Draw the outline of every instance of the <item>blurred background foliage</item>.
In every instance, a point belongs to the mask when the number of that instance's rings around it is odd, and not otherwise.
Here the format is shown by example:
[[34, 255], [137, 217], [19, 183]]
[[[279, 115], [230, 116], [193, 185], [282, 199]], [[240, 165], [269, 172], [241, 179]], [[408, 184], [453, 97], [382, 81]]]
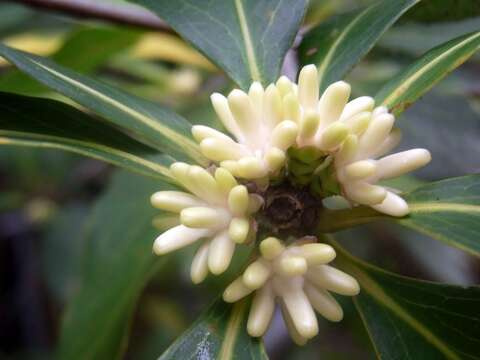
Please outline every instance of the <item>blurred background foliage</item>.
[[[97, 304], [95, 278], [112, 276], [110, 297], [117, 298], [113, 326], [119, 321], [130, 321], [132, 326], [125, 359], [155, 359], [199, 314], [205, 306], [213, 301], [235, 274], [235, 266], [225, 275], [209, 279], [202, 286], [192, 287], [188, 278], [189, 260], [194, 249], [186, 249], [160, 260], [151, 256], [131, 265], [152, 272], [151, 279], [142, 293], [132, 319], [125, 319], [120, 315], [125, 308], [135, 304], [124, 304], [115, 287], [115, 281], [130, 281], [132, 288], [144, 286], [135, 282], [135, 271], [123, 272], [122, 266], [110, 252], [116, 249], [115, 234], [109, 233], [108, 224], [118, 222], [135, 223], [138, 229], [124, 228], [132, 234], [130, 243], [119, 245], [138, 247], [138, 251], [150, 253], [151, 242], [157, 231], [146, 222], [145, 206], [134, 214], [121, 212], [122, 202], [114, 203], [107, 207], [99, 200], [125, 190], [125, 185], [131, 183], [131, 194], [123, 201], [137, 201], [156, 190], [155, 181], [117, 171], [114, 176], [110, 165], [74, 155], [50, 150], [1, 147], [0, 152], [0, 358], [17, 359], [49, 359], [57, 345], [61, 327], [68, 326], [68, 315], [62, 324], [65, 307], [81, 285], [80, 273], [86, 270], [93, 253], [107, 264], [99, 273], [87, 276], [91, 290], [89, 297], [74, 300], [74, 307], [98, 307], [98, 317], [110, 304]], [[121, 87], [137, 95], [171, 107], [192, 122], [218, 124], [208, 101], [212, 91], [226, 92], [233, 86], [209, 61], [170, 31], [157, 31], [45, 12], [2, 1], [0, 5], [0, 40], [14, 47], [53, 58], [57, 63]], [[413, 177], [403, 178], [395, 183], [398, 188], [409, 189], [424, 181], [479, 172], [480, 134], [480, 56], [473, 57], [404, 114], [398, 123], [404, 134], [402, 145], [405, 149], [420, 146], [430, 149], [434, 161]], [[446, 10], [462, 8], [461, 0], [452, 7], [449, 1], [427, 1], [411, 11], [389, 30], [364, 60], [348, 77], [356, 96], [375, 93], [383, 83], [425, 51], [449, 39], [480, 28], [480, 6], [477, 13]], [[480, 267], [478, 262], [465, 253], [404, 229], [376, 224], [341, 232], [338, 239], [353, 253], [385, 268], [404, 275], [465, 285], [480, 282]], [[346, 299], [343, 304], [347, 315], [342, 323], [336, 325], [321, 320], [320, 336], [303, 348], [292, 345], [278, 315], [265, 340], [271, 359], [314, 359], [320, 356], [330, 359], [373, 359], [373, 352], [367, 336], [350, 300]], [[0, 58], [0, 91], [55, 98], [68, 101], [12, 68]], [[335, 15], [372, 2], [365, 0], [312, 0], [305, 22], [305, 29]], [[295, 51], [290, 51], [284, 65], [285, 74], [296, 74]], [[104, 251], [92, 251], [98, 236], [108, 237]], [[97, 0], [111, 6], [127, 6], [123, 1]], [[76, 351], [74, 338], [61, 340], [72, 347], [63, 351]], [[235, 265], [238, 269], [248, 254], [238, 254]], [[430, 4], [435, 2], [447, 11], [433, 11]], [[103, 214], [101, 223], [90, 212]]]

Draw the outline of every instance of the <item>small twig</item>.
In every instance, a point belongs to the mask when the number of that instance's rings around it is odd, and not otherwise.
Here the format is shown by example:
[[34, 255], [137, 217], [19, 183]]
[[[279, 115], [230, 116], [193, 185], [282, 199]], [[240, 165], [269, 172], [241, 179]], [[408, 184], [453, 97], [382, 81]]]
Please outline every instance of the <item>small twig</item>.
[[52, 11], [76, 17], [96, 19], [148, 29], [166, 32], [172, 32], [171, 28], [154, 14], [148, 11], [138, 7], [129, 5], [120, 5], [100, 3], [94, 0], [2, 0], [4, 1], [23, 4], [27, 6], [41, 10]]

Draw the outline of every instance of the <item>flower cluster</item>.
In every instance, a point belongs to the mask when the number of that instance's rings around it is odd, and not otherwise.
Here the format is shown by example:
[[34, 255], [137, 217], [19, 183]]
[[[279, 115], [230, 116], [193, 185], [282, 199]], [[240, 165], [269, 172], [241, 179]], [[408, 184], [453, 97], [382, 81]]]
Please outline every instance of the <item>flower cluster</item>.
[[161, 234], [154, 242], [154, 252], [159, 255], [165, 254], [193, 243], [203, 238], [204, 242], [197, 251], [194, 257], [191, 268], [191, 278], [194, 283], [199, 283], [205, 279], [209, 270], [214, 274], [220, 274], [227, 269], [231, 261], [236, 244], [246, 242], [249, 237], [254, 237], [254, 230], [252, 226], [251, 214], [255, 213], [262, 205], [262, 199], [256, 195], [249, 194], [244, 185], [239, 185], [233, 176], [225, 169], [218, 168], [213, 176], [206, 170], [198, 166], [193, 166], [183, 163], [174, 163], [170, 169], [173, 176], [189, 193], [178, 191], [161, 191], [153, 194], [151, 198], [152, 205], [160, 209], [179, 214], [180, 225], [176, 226]]
[[[194, 284], [203, 281], [209, 273], [220, 274], [228, 268], [237, 244], [247, 243], [255, 239], [257, 225], [252, 215], [263, 207], [262, 193], [267, 191], [271, 178], [290, 177], [297, 186], [309, 186], [313, 192], [320, 186], [318, 193], [325, 197], [331, 194], [343, 196], [352, 205], [366, 205], [392, 216], [403, 216], [409, 213], [408, 205], [396, 192], [377, 183], [417, 169], [430, 161], [430, 153], [423, 149], [415, 149], [385, 156], [400, 142], [400, 131], [393, 128], [395, 118], [385, 107], [375, 107], [374, 98], [363, 96], [349, 101], [351, 87], [342, 81], [331, 84], [320, 96], [318, 71], [314, 65], [307, 65], [300, 71], [297, 85], [284, 76], [264, 89], [260, 83], [254, 82], [247, 93], [235, 88], [227, 97], [216, 93], [211, 96], [213, 107], [230, 136], [207, 126], [194, 126], [191, 131], [203, 154], [219, 166], [207, 169], [182, 163], [174, 163], [169, 170], [177, 182], [188, 191], [161, 191], [152, 195], [152, 204], [159, 209], [179, 214], [179, 224], [160, 235], [154, 242], [154, 253], [164, 254], [201, 240], [201, 244], [194, 257], [191, 268], [191, 277]], [[318, 333], [318, 325], [314, 310], [330, 321], [340, 321], [343, 316], [342, 310], [329, 291], [352, 297], [359, 292], [359, 285], [354, 278], [328, 265], [335, 257], [335, 250], [328, 245], [298, 240], [288, 247], [279, 240], [271, 237], [260, 242], [260, 257], [249, 265], [245, 272], [226, 289], [223, 295], [225, 301], [234, 302], [254, 292], [247, 326], [250, 336], [262, 336], [268, 328], [277, 301], [281, 308], [292, 338], [301, 345]], [[252, 194], [236, 178], [255, 182], [261, 194]]]
[[254, 294], [247, 324], [247, 330], [250, 335], [256, 337], [261, 336], [266, 332], [274, 312], [276, 298], [281, 307], [285, 322], [292, 337], [296, 343], [303, 344], [318, 333], [318, 326], [314, 309], [325, 318], [332, 321], [340, 321], [343, 317], [343, 312], [340, 306], [329, 292], [330, 291], [343, 295], [352, 296], [357, 295], [360, 289], [356, 280], [350, 276], [326, 264], [333, 260], [336, 254], [333, 248], [327, 244], [297, 242], [287, 247], [278, 239], [271, 237], [260, 242], [260, 249], [261, 257], [249, 265], [243, 274], [227, 287], [223, 295], [225, 302], [235, 302], [253, 292]]
[[[401, 217], [409, 213], [408, 204], [393, 191], [378, 185], [374, 185], [377, 181], [396, 177], [412, 171], [427, 164], [431, 159], [430, 151], [423, 149], [414, 149], [397, 153], [374, 160], [388, 153], [400, 143], [401, 135], [399, 129], [392, 130], [394, 122], [394, 116], [388, 112], [385, 107], [377, 107], [373, 112], [366, 114], [367, 126], [360, 131], [347, 137], [340, 150], [333, 156], [338, 180], [342, 187], [344, 196], [352, 202], [370, 206], [380, 212], [393, 216]], [[358, 110], [353, 116], [358, 116], [362, 113]]]

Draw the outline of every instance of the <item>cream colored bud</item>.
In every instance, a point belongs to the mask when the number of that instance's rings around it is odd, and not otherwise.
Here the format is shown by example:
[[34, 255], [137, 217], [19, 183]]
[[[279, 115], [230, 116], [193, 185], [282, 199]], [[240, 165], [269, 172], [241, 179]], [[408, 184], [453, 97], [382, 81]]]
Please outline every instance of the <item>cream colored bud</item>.
[[153, 247], [154, 252], [158, 255], [162, 255], [171, 252], [188, 245], [198, 240], [211, 234], [211, 231], [208, 229], [195, 229], [189, 228], [183, 225], [179, 225], [173, 228], [172, 228], [158, 236], [155, 241]]
[[232, 134], [239, 140], [243, 140], [243, 135], [242, 135], [236, 122], [231, 112], [229, 107], [227, 98], [222, 95], [218, 93], [213, 93], [210, 98], [214, 109], [217, 115], [227, 130]]
[[232, 303], [237, 301], [251, 293], [253, 290], [245, 286], [243, 282], [242, 277], [239, 277], [226, 288], [223, 294], [223, 298], [225, 302]]
[[283, 100], [283, 104], [284, 112], [285, 119], [295, 121], [293, 122], [299, 123], [301, 118], [301, 111], [300, 104], [298, 101], [297, 97], [292, 93], [290, 93], [285, 96]]
[[275, 172], [278, 170], [285, 164], [286, 160], [286, 155], [284, 151], [274, 147], [273, 147], [269, 149], [265, 155], [265, 160], [268, 165], [271, 172]]
[[319, 87], [318, 72], [316, 66], [312, 64], [303, 67], [299, 73], [298, 86], [299, 97], [301, 105], [306, 109], [314, 109], [317, 105], [319, 94]]
[[281, 122], [273, 129], [272, 134], [271, 146], [278, 148], [284, 151], [294, 144], [296, 138], [298, 133], [298, 127], [296, 123], [290, 120], [286, 120]]
[[372, 155], [376, 150], [385, 140], [393, 127], [394, 119], [393, 115], [387, 113], [383, 113], [373, 118], [368, 127], [361, 137], [359, 142], [359, 146], [357, 154], [358, 157], [368, 157]]
[[265, 108], [265, 115], [264, 119], [266, 124], [271, 128], [275, 127], [283, 118], [283, 108], [282, 99], [278, 90], [275, 85], [271, 84], [266, 88], [265, 95], [265, 100], [264, 104]]
[[209, 127], [201, 125], [196, 125], [192, 127], [192, 134], [194, 138], [197, 142], [201, 142], [203, 140], [207, 138], [214, 138], [222, 140], [228, 143], [233, 143], [233, 139], [219, 131]]
[[351, 276], [333, 267], [326, 265], [321, 265], [310, 268], [307, 274], [308, 280], [312, 282], [315, 286], [340, 294], [340, 295], [353, 296], [357, 295], [360, 291], [360, 287], [357, 281]]
[[256, 114], [253, 107], [249, 97], [242, 90], [235, 89], [229, 94], [228, 98], [228, 102], [230, 109], [237, 124], [239, 128], [243, 135], [247, 138], [251, 136], [254, 136], [256, 131], [258, 131]]
[[249, 265], [245, 271], [242, 278], [245, 285], [252, 290], [257, 289], [264, 285], [268, 279], [271, 273], [271, 268], [261, 260], [257, 260]]
[[228, 196], [229, 193], [232, 189], [233, 188], [238, 185], [237, 181], [235, 179], [229, 171], [223, 168], [217, 168], [215, 172], [215, 179], [216, 181], [218, 186], [225, 196]]
[[257, 119], [261, 119], [263, 115], [264, 97], [264, 90], [262, 85], [258, 82], [253, 82], [249, 89], [249, 91], [248, 95], [256, 113]]
[[221, 274], [227, 269], [230, 264], [235, 248], [235, 244], [230, 238], [227, 231], [223, 231], [215, 236], [212, 240], [210, 244], [208, 255], [208, 267], [212, 274], [217, 275]]
[[285, 276], [297, 276], [305, 274], [307, 270], [307, 262], [304, 257], [299, 256], [295, 256], [289, 255], [283, 257], [278, 264], [279, 268], [278, 270]]
[[154, 193], [151, 197], [151, 202], [154, 207], [167, 211], [179, 213], [181, 211], [185, 208], [199, 206], [203, 205], [202, 201], [201, 201], [196, 197], [190, 194], [184, 192], [176, 191], [162, 191]]
[[233, 160], [226, 160], [221, 162], [220, 161], [220, 166], [225, 169], [229, 172], [234, 176], [240, 176], [239, 169], [240, 168], [238, 162]]
[[263, 257], [268, 260], [272, 260], [276, 257], [278, 256], [284, 251], [285, 247], [282, 242], [278, 239], [273, 237], [268, 237], [261, 242], [259, 248], [260, 246], [260, 251]]
[[228, 214], [226, 212], [219, 209], [215, 209], [208, 207], [191, 207], [182, 210], [180, 214], [180, 220], [183, 225], [193, 228], [212, 228], [219, 227], [223, 225], [228, 222], [229, 218]]
[[336, 155], [336, 163], [338, 164], [342, 164], [347, 163], [352, 160], [355, 156], [358, 148], [358, 137], [355, 135], [351, 134], [346, 137], [340, 149]]
[[377, 169], [377, 165], [375, 161], [367, 160], [361, 160], [348, 165], [345, 168], [345, 174], [349, 179], [356, 180], [363, 179], [372, 176], [376, 173]]
[[361, 112], [351, 117], [344, 121], [345, 124], [349, 127], [350, 131], [354, 134], [359, 135], [365, 132], [368, 127], [371, 120], [371, 113], [369, 112]]
[[386, 196], [382, 203], [377, 205], [373, 205], [372, 208], [382, 213], [392, 216], [398, 217], [402, 217], [409, 214], [409, 207], [407, 202], [399, 196], [389, 191], [388, 191]]
[[240, 218], [236, 217], [238, 218], [233, 218], [230, 223], [229, 226], [228, 232], [230, 239], [236, 243], [242, 243], [246, 240], [249, 233], [250, 227], [249, 220], [244, 218]]
[[207, 138], [200, 142], [200, 148], [203, 155], [212, 160], [218, 162], [226, 160], [237, 160], [249, 154], [242, 146], [236, 143], [217, 138]]
[[268, 171], [265, 166], [261, 160], [255, 157], [244, 157], [238, 161], [238, 172], [241, 177], [249, 179], [255, 179], [263, 177], [267, 175]]
[[209, 243], [205, 242], [197, 251], [193, 259], [191, 266], [190, 273], [191, 279], [194, 284], [198, 284], [202, 282], [206, 278], [208, 274], [208, 263]]
[[247, 326], [247, 331], [250, 336], [257, 337], [263, 336], [267, 329], [272, 319], [275, 307], [274, 295], [272, 291], [269, 286], [265, 286], [258, 290], [257, 290], [253, 298], [248, 319]]
[[249, 197], [247, 188], [243, 185], [236, 185], [230, 192], [228, 196], [228, 204], [229, 208], [233, 215], [238, 216], [242, 216], [246, 214], [248, 207]]
[[375, 102], [373, 98], [366, 96], [362, 96], [351, 101], [347, 103], [342, 113], [340, 120], [345, 121], [352, 117], [353, 117], [363, 112], [370, 112], [373, 110]]
[[302, 251], [302, 255], [305, 259], [309, 266], [329, 263], [335, 258], [336, 254], [334, 249], [330, 245], [324, 244], [314, 243], [306, 244], [301, 246]]
[[318, 129], [320, 122], [320, 118], [318, 113], [314, 110], [307, 110], [304, 115], [300, 123], [300, 127], [299, 136], [301, 138], [307, 139], [313, 136], [314, 136]]
[[281, 96], [284, 97], [294, 91], [292, 82], [285, 76], [283, 75], [277, 80], [276, 85], [276, 86], [279, 91]]
[[348, 126], [344, 124], [339, 122], [335, 122], [327, 127], [321, 136], [318, 142], [318, 146], [322, 149], [329, 150], [333, 149], [339, 146], [345, 139], [349, 134], [349, 130]]
[[344, 189], [350, 199], [357, 202], [361, 204], [370, 205], [377, 205], [381, 203], [385, 198], [387, 194], [386, 190], [383, 187], [374, 185], [364, 182], [357, 182], [347, 186], [349, 187]]
[[341, 321], [343, 318], [343, 311], [341, 307], [332, 295], [326, 291], [322, 289], [317, 288], [307, 283], [304, 288], [307, 296], [315, 310], [321, 315], [328, 320], [335, 322]]
[[343, 81], [339, 81], [330, 85], [325, 91], [320, 99], [318, 109], [320, 116], [320, 122], [326, 126], [338, 120], [342, 113], [350, 95], [351, 90], [350, 85]]
[[431, 155], [429, 151], [424, 149], [411, 149], [411, 150], [400, 152], [383, 158], [378, 161], [379, 176], [383, 179], [387, 179], [394, 178], [415, 170], [425, 165], [431, 161]]

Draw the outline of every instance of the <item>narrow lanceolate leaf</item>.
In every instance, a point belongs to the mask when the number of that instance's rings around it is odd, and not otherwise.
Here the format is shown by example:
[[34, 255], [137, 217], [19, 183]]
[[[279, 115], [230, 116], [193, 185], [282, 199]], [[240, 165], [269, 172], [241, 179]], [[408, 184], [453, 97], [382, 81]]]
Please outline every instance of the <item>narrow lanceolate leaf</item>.
[[301, 64], [315, 63], [319, 68], [320, 90], [324, 90], [331, 83], [343, 79], [347, 72], [368, 53], [381, 36], [403, 13], [420, 0], [383, 0], [366, 8], [336, 17], [310, 30], [303, 40], [299, 50]]
[[[139, 39], [141, 34], [138, 32], [117, 28], [81, 27], [71, 32], [64, 41], [61, 47], [50, 57], [57, 63], [84, 74], [91, 73], [118, 53], [125, 50], [131, 46]], [[11, 71], [0, 78], [0, 90], [31, 95], [49, 91], [46, 87], [24, 73]], [[79, 54], [88, 54], [88, 56], [79, 56]]]
[[458, 247], [480, 257], [480, 175], [471, 175], [463, 177], [453, 178], [425, 185], [409, 193], [405, 197], [409, 204], [411, 212], [408, 217], [396, 220], [401, 224], [408, 227], [445, 242], [450, 245]]
[[464, 250], [476, 256], [480, 256], [480, 174], [477, 174], [434, 182], [424, 185], [412, 191], [402, 195], [409, 205], [410, 209], [410, 214], [403, 218], [389, 217], [366, 207], [357, 207], [353, 209], [324, 211], [319, 220], [318, 227], [319, 232], [327, 233], [378, 220], [387, 219], [427, 235], [433, 238]]
[[[150, 204], [149, 197], [153, 192], [168, 188], [158, 180], [122, 173], [115, 176], [108, 192], [99, 199], [87, 221], [88, 227], [84, 229], [85, 245], [82, 254], [78, 288], [65, 312], [59, 343], [58, 358], [64, 360], [120, 359], [126, 348], [127, 334], [136, 303], [145, 285], [152, 276], [165, 266], [166, 260], [155, 257], [152, 253], [152, 242], [160, 231], [152, 226], [152, 220], [157, 212]], [[82, 229], [72, 229], [79, 232]]]
[[165, 155], [160, 155], [154, 150], [122, 133], [115, 128], [92, 116], [86, 114], [66, 104], [53, 100], [29, 97], [0, 92], [0, 145], [7, 146], [24, 146], [59, 149], [72, 152], [102, 160], [144, 175], [171, 181], [168, 168], [173, 159]]
[[407, 21], [426, 22], [451, 22], [473, 17], [480, 16], [480, 2], [477, 0], [442, 0], [441, 4], [435, 1], [423, 1], [403, 18]]
[[201, 154], [197, 145], [191, 137], [190, 130], [191, 126], [186, 120], [172, 112], [153, 103], [134, 96], [114, 87], [77, 73], [54, 63], [44, 58], [11, 48], [0, 44], [0, 54], [16, 66], [20, 70], [28, 74], [50, 88], [70, 98], [79, 104], [99, 115], [104, 119], [130, 133], [138, 140], [158, 150], [169, 154], [179, 159], [190, 159], [202, 164], [206, 164], [206, 160]]
[[479, 359], [478, 347], [480, 343], [480, 319], [478, 315], [480, 304], [480, 286], [463, 287], [418, 280], [401, 276], [388, 272], [356, 259], [337, 246], [337, 252], [339, 260], [346, 270], [360, 282], [361, 293], [355, 297], [354, 302], [367, 329], [378, 356], [381, 359], [471, 359]]
[[243, 89], [248, 88], [252, 81], [259, 81], [265, 85], [277, 80], [285, 54], [292, 44], [305, 12], [307, 0], [280, 0], [276, 1], [266, 0], [215, 0], [211, 1], [185, 0], [172, 1], [168, 0], [129, 0], [146, 7], [156, 13], [180, 34], [221, 68]]
[[477, 51], [480, 45], [480, 32], [474, 32], [449, 41], [429, 51], [418, 60], [401, 72], [387, 83], [379, 92], [376, 96], [376, 102], [387, 106], [396, 116], [402, 112], [450, 72], [462, 64]]
[[248, 335], [246, 331], [246, 319], [248, 315], [248, 304], [246, 300], [241, 301], [234, 304], [228, 304], [219, 299], [179, 338], [173, 343], [158, 360], [183, 359], [212, 359], [225, 360], [236, 359], [234, 360], [268, 359], [263, 347], [262, 342], [257, 338], [253, 338]]

